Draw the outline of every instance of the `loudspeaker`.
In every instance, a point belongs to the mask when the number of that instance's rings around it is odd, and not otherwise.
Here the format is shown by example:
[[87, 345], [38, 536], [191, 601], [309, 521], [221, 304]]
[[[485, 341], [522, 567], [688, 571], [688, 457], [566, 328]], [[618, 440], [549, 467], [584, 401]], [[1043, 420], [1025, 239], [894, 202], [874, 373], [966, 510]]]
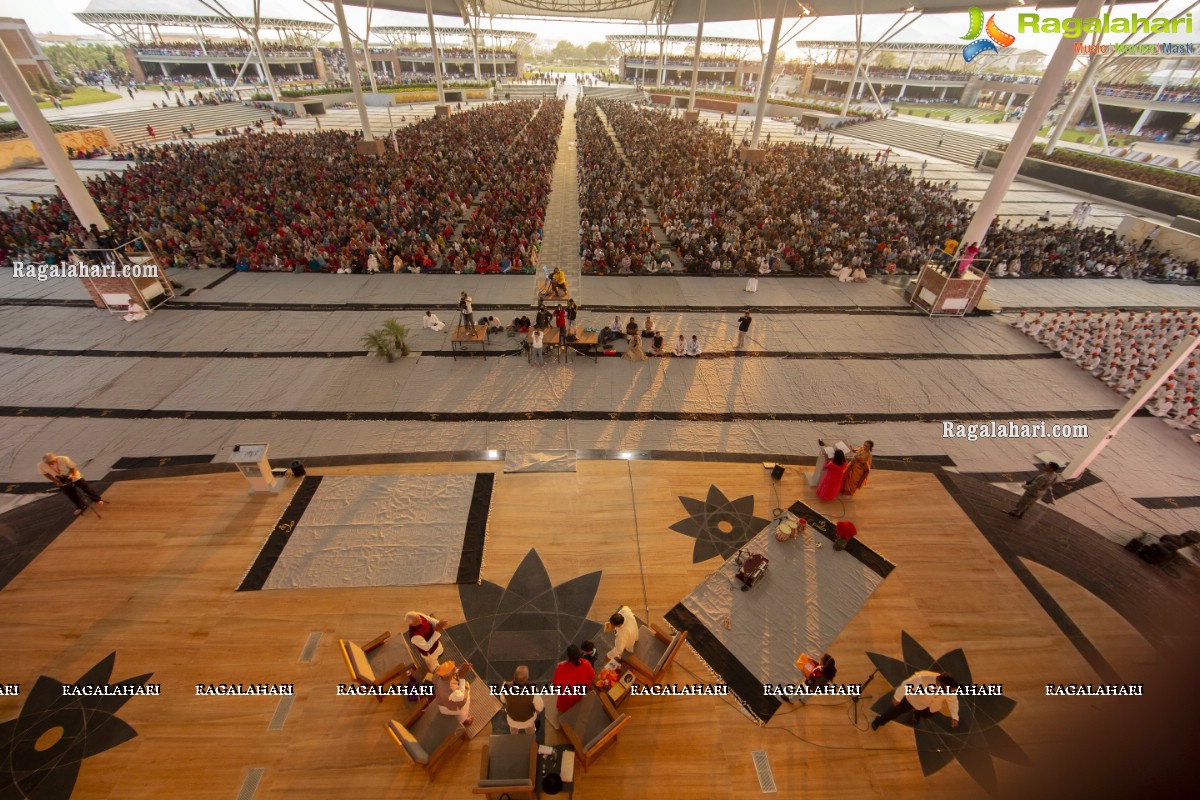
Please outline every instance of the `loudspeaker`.
[[301, 461], [295, 460], [290, 463], [291, 472], [294, 477], [304, 477], [306, 474], [306, 470]]
[[776, 480], [780, 480], [783, 476], [785, 472], [785, 468], [779, 464], [775, 464], [771, 472], [771, 477]]

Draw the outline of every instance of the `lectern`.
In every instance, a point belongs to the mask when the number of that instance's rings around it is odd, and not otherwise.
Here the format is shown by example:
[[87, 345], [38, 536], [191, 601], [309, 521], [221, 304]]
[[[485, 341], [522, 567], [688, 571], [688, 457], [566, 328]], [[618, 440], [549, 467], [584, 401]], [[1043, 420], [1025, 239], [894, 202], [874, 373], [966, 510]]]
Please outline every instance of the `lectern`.
[[819, 439], [817, 459], [809, 480], [810, 486], [816, 487], [820, 482], [826, 461], [832, 458], [835, 450], [841, 450], [848, 460], [853, 457], [854, 453], [844, 442]]
[[228, 459], [230, 463], [236, 464], [239, 470], [247, 480], [250, 486], [250, 493], [269, 492], [277, 491], [277, 481], [272, 471], [267, 455], [269, 444], [265, 443], [255, 443], [251, 444], [234, 444]]

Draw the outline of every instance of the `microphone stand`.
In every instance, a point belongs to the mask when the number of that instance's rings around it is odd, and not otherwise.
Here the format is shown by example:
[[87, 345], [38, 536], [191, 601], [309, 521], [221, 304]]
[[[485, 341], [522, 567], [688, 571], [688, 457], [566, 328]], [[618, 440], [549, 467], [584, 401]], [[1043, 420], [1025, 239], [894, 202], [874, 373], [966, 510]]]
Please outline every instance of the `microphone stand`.
[[859, 703], [862, 699], [865, 690], [878, 672], [878, 668], [875, 668], [862, 685], [860, 693], [854, 696], [852, 700], [853, 716], [853, 724], [857, 727], [859, 715]]

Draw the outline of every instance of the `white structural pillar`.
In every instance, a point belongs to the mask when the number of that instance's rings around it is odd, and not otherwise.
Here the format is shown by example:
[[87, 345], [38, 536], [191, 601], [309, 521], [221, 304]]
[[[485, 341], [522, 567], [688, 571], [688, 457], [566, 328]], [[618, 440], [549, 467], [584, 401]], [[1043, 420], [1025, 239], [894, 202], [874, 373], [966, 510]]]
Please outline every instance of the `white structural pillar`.
[[1126, 423], [1142, 406], [1149, 398], [1189, 356], [1200, 344], [1200, 336], [1192, 336], [1184, 341], [1139, 388], [1116, 415], [1106, 424], [1091, 434], [1079, 453], [1071, 460], [1062, 477], [1066, 481], [1076, 480], [1099, 455]]
[[846, 93], [841, 109], [840, 116], [847, 116], [854, 89], [860, 70], [863, 56], [862, 39], [862, 25], [861, 0], [855, 4], [856, 16], [856, 54], [854, 67], [851, 78], [847, 86]]
[[[659, 70], [658, 85], [662, 86], [666, 84], [665, 43], [667, 34], [665, 30], [659, 35], [659, 42], [660, 46], [659, 53]], [[702, 5], [701, 16], [703, 20], [704, 12]]]
[[482, 80], [482, 73], [479, 59], [477, 22], [470, 27], [473, 60], [474, 76], [477, 81]]
[[5, 45], [0, 40], [0, 92], [7, 102], [21, 128], [30, 139], [80, 223], [86, 229], [94, 223], [99, 230], [107, 230], [109, 226], [74, 168], [47, 121], [36, 104], [24, 77]]
[[[1074, 60], [1074, 40], [1062, 37], [1042, 77], [1040, 84], [1028, 104], [1027, 110], [1011, 140], [973, 217], [960, 241], [967, 243], [982, 243], [1005, 195], [1016, 175], [1049, 109], [1064, 81]], [[1072, 16], [1080, 20], [1098, 16], [1103, 0], [1080, 0]]]
[[[1177, 59], [1171, 68], [1167, 77], [1159, 87], [1154, 96], [1153, 101], [1158, 101], [1173, 79], [1174, 75], [1181, 63], [1181, 59]], [[1141, 114], [1131, 130], [1130, 135], [1134, 136], [1138, 135], [1153, 112], [1151, 108], [1146, 108]]]
[[699, 20], [695, 43], [691, 79], [690, 93], [688, 107], [688, 111], [694, 111], [697, 89], [699, 65], [705, 18], [707, 0], [700, 0]]
[[1080, 105], [1089, 94], [1094, 77], [1103, 60], [1099, 55], [1092, 55], [1090, 60], [1077, 86], [1071, 95], [1061, 116], [1048, 137], [1045, 149], [1046, 156], [1052, 154], [1056, 148], [1061, 137], [1069, 125], [1072, 118], [1078, 110]]
[[1091, 88], [1091, 98], [1093, 113], [1101, 140], [1102, 147], [1104, 152], [1108, 152], [1109, 144], [1105, 129], [1105, 125], [1102, 114], [1095, 85], [1093, 84]]
[[251, 31], [254, 48], [257, 54], [259, 69], [267, 83], [270, 94], [273, 101], [279, 101], [279, 96], [270, 69], [266, 56], [262, 49], [256, 21], [255, 26]]
[[432, 0], [426, 0], [427, 20], [433, 58], [435, 77], [439, 105], [445, 105], [445, 98], [443, 86], [441, 62], [438, 48], [432, 11]]
[[347, 71], [363, 131], [364, 141], [369, 142], [374, 139], [370, 126], [365, 100], [363, 95], [361, 79], [353, 58], [354, 52], [349, 31], [346, 22], [344, 7], [342, 0], [333, 0], [336, 19], [343, 47], [347, 60]]
[[783, 18], [787, 0], [778, 0], [767, 58], [759, 77], [759, 95], [755, 119], [753, 125], [751, 139], [751, 148], [757, 148], [768, 99], [772, 76], [776, 59]]
[[205, 57], [207, 67], [214, 82], [220, 83], [212, 62], [209, 58], [204, 40], [204, 35], [201, 27], [197, 27], [193, 28], [196, 32], [200, 50]]

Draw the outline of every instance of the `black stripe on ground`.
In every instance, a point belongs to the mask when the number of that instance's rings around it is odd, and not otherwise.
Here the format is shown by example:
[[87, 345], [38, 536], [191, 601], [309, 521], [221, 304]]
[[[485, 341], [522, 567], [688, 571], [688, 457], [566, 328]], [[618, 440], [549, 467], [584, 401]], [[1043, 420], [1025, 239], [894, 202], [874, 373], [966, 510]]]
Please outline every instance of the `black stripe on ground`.
[[[857, 558], [866, 566], [885, 580], [896, 566], [862, 543], [855, 537], [847, 542], [845, 552]], [[836, 525], [810, 507], [800, 501], [795, 501], [789, 508], [790, 512], [797, 517], [806, 521], [811, 528], [832, 543], [835, 539]]]
[[[1028, 471], [998, 472], [962, 472], [958, 473], [988, 483], [1023, 483], [1030, 480], [1040, 473], [1036, 470]], [[1060, 481], [1054, 484], [1052, 491], [1054, 497], [1060, 498], [1068, 494], [1103, 482], [1099, 476], [1089, 470], [1085, 470], [1078, 478], [1070, 482]]]
[[[938, 478], [948, 493], [963, 510], [1037, 602], [1093, 669], [1107, 682], [1120, 682], [1120, 676], [1068, 614], [1022, 562], [1020, 556], [1012, 551], [1004, 542], [1004, 537], [994, 526], [994, 520], [1003, 508], [983, 508], [976, 497], [969, 497], [956, 481], [959, 477], [940, 472]], [[1061, 573], [1061, 566], [1054, 563], [1042, 564]], [[1115, 608], [1102, 592], [1100, 598]], [[1005, 495], [1000, 499], [1007, 501], [1011, 495]], [[1019, 521], [1008, 525], [1021, 525]]]
[[[815, 457], [792, 454], [704, 452], [697, 451], [580, 449], [575, 451], [578, 460], [648, 460], [729, 463], [781, 463], [793, 468], [814, 465]], [[365, 454], [305, 457], [275, 457], [274, 462], [281, 464], [299, 460], [309, 469], [375, 464], [477, 462], [504, 461], [505, 450], [468, 450]], [[121, 470], [119, 475], [109, 474], [108, 478], [118, 478], [123, 481], [169, 477], [184, 477], [236, 471], [235, 465], [225, 462]], [[955, 463], [948, 455], [875, 456], [876, 468], [901, 471], [932, 472], [944, 466], [954, 467]], [[42, 483], [0, 485], [0, 493], [32, 493], [43, 489]]]
[[[738, 313], [748, 306], [760, 314], [820, 314], [869, 315], [884, 314], [923, 317], [928, 315], [906, 305], [864, 306], [766, 306], [750, 302], [717, 306], [668, 305], [588, 305], [586, 311], [598, 313], [620, 313], [650, 311], [661, 313]], [[334, 312], [453, 310], [448, 303], [391, 303], [299, 304], [220, 302], [213, 301], [183, 302], [176, 300], [157, 307], [155, 312], [200, 310], [207, 311], [267, 311]], [[1155, 311], [1163, 309], [1192, 309], [1194, 304], [1167, 303], [1163, 304], [1106, 306], [1068, 305], [1003, 306], [1004, 312], [1035, 311]], [[95, 308], [91, 300], [40, 298], [0, 298], [0, 306]], [[474, 304], [475, 311], [503, 311], [529, 308], [525, 303]]]
[[688, 631], [687, 642], [701, 658], [721, 679], [744, 706], [760, 721], [769, 721], [782, 704], [778, 698], [764, 694], [761, 682], [737, 659], [695, 615], [679, 602], [663, 616], [677, 631]]
[[254, 591], [262, 589], [277, 561], [290, 539], [291, 535], [312, 499], [322, 480], [322, 476], [305, 476], [292, 499], [275, 526], [237, 591]]
[[[975, 411], [956, 411], [921, 413], [901, 412], [880, 412], [847, 414], [792, 412], [686, 412], [648, 411], [529, 411], [495, 412], [353, 411], [292, 410], [288, 411], [263, 411], [145, 409], [68, 407], [0, 406], [0, 417], [223, 420], [472, 422], [549, 421], [611, 421], [634, 422], [657, 421], [710, 422], [767, 421], [802, 422], [825, 422], [837, 424], [857, 424], [879, 422], [940, 422], [947, 419], [964, 421], [1022, 419], [1108, 419], [1117, 413], [1117, 409], [1048, 411], [1040, 410], [979, 412]], [[1136, 416], [1151, 416], [1143, 408]]]
[[[68, 527], [75, 520], [73, 504], [63, 496], [48, 497], [28, 503], [0, 514], [0, 590], [5, 587]], [[108, 484], [103, 482], [92, 482], [91, 487], [99, 494], [103, 494]], [[46, 487], [44, 483], [37, 486], [40, 493]]]
[[472, 497], [467, 519], [464, 540], [457, 573], [456, 584], [479, 584], [485, 545], [487, 527], [495, 478], [494, 473], [476, 473]]
[[1134, 501], [1147, 508], [1152, 509], [1166, 509], [1189, 508], [1200, 507], [1200, 496], [1183, 496], [1179, 497], [1159, 497], [1133, 498]]
[[112, 469], [122, 470], [211, 463], [216, 454], [203, 454], [201, 455], [184, 455], [140, 457], [123, 457], [114, 462]]
[[230, 271], [208, 284], [200, 288], [205, 290], [214, 288], [223, 282], [229, 279], [235, 275], [237, 271], [235, 270], [230, 270]]
[[[85, 349], [81, 350], [0, 347], [0, 354], [34, 357], [92, 357], [115, 358], [163, 358], [294, 359], [339, 359], [363, 357], [367, 355], [363, 349], [343, 351], [162, 351]], [[827, 352], [753, 351], [713, 351], [701, 354], [698, 359], [753, 358], [775, 358], [797, 360], [938, 360], [1011, 361], [1057, 359], [1061, 355], [1051, 351], [1013, 354], [995, 353], [991, 354]], [[522, 353], [521, 348], [496, 348], [488, 350], [460, 350], [420, 351], [420, 357], [475, 357]]]

